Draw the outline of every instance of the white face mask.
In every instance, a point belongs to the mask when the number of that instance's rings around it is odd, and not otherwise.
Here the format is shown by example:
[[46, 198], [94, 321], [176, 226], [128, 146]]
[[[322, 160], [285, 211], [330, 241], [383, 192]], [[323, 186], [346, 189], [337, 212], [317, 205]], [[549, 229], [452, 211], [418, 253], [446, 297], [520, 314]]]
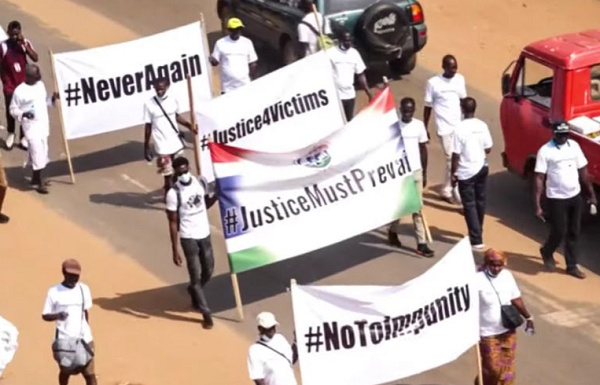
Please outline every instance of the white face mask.
[[186, 172], [178, 177], [178, 181], [182, 183], [187, 185], [188, 184], [191, 182], [192, 177], [190, 173], [191, 172]]
[[269, 336], [265, 335], [261, 335], [260, 337], [261, 341], [266, 342], [268, 342], [272, 339]]

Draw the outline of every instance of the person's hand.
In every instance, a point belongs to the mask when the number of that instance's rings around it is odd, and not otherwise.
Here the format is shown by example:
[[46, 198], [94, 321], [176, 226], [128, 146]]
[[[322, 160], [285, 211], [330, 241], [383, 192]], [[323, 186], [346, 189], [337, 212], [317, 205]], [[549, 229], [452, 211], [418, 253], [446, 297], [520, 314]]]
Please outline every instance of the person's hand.
[[423, 188], [425, 189], [427, 186], [427, 174], [425, 173], [423, 173]]
[[535, 210], [535, 216], [543, 222], [546, 222], [542, 208], [539, 205]]
[[173, 255], [173, 263], [177, 266], [179, 267], [182, 266], [183, 262], [180, 254], [179, 251], [175, 251]]
[[144, 157], [146, 161], [151, 162], [153, 158], [152, 154], [149, 148], [145, 148], [144, 153]]
[[458, 183], [458, 179], [456, 175], [451, 175], [451, 183], [452, 187], [456, 187], [456, 186]]
[[31, 112], [26, 112], [22, 114], [22, 118], [31, 120], [34, 119], [34, 114]]
[[534, 332], [535, 334], [535, 328], [533, 320], [527, 320], [525, 330], [531, 330], [533, 335]]
[[198, 133], [198, 127], [197, 125], [191, 126], [190, 124], [190, 130], [194, 133], [192, 134], [197, 135]]
[[367, 94], [368, 101], [371, 102], [373, 98], [372, 94], [370, 93], [372, 92], [367, 91], [366, 95]]
[[52, 95], [52, 103], [53, 103], [57, 100], [59, 100], [59, 96], [60, 97], [58, 92], [53, 92]]
[[214, 57], [210, 56], [209, 59], [210, 64], [213, 66], [218, 66], [219, 63]]
[[25, 39], [23, 35], [21, 34], [23, 33], [19, 33], [18, 38], [17, 36], [17, 40], [19, 44], [24, 45], [25, 43]]
[[63, 321], [67, 319], [68, 317], [68, 313], [63, 311], [64, 312], [59, 312], [57, 315], [57, 319], [61, 321]]

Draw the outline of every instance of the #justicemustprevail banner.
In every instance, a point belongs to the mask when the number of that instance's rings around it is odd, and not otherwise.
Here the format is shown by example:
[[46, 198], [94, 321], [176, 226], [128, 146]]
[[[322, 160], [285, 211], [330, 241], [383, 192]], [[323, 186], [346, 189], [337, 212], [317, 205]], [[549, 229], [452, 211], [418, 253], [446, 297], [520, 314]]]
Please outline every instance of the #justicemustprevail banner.
[[401, 286], [301, 286], [293, 285], [291, 290], [302, 380], [304, 385], [375, 385], [408, 377], [426, 371], [453, 361], [479, 341], [479, 298], [475, 282], [476, 270], [469, 241], [465, 237], [442, 259], [424, 274]]
[[188, 111], [189, 107], [186, 77], [190, 74], [197, 99], [211, 99], [209, 69], [206, 64], [208, 48], [204, 46], [202, 26], [200, 22], [191, 24], [129, 42], [102, 47], [53, 55], [60, 96], [62, 104], [62, 112], [67, 139], [75, 139], [109, 132], [138, 125], [143, 123], [143, 104], [154, 95], [153, 82], [156, 78], [167, 77], [170, 81], [169, 97], [177, 98], [182, 112]]
[[218, 186], [221, 217], [232, 272], [241, 272], [303, 254], [366, 232], [421, 209], [421, 202], [402, 141], [393, 99], [390, 90], [386, 88], [346, 126], [304, 149], [280, 154], [252, 151], [216, 143], [209, 143]]
[[200, 130], [199, 145], [203, 177], [212, 182], [214, 177], [210, 153], [208, 149], [209, 135], [214, 142], [252, 150], [276, 153], [293, 151], [312, 144], [343, 126], [345, 119], [342, 112], [334, 80], [333, 67], [325, 52], [320, 52], [300, 60], [255, 80], [245, 86], [206, 102], [197, 104], [197, 123]]

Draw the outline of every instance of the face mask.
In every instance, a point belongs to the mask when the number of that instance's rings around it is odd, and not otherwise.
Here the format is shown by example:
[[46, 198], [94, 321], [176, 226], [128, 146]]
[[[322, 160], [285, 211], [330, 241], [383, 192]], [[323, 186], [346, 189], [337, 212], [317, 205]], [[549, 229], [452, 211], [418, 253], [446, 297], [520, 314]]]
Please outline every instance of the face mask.
[[178, 177], [178, 181], [181, 183], [186, 185], [190, 183], [192, 178], [191, 174], [188, 172], [186, 172]]
[[265, 335], [261, 335], [260, 338], [261, 341], [266, 342], [268, 342], [272, 339], [269, 336]]

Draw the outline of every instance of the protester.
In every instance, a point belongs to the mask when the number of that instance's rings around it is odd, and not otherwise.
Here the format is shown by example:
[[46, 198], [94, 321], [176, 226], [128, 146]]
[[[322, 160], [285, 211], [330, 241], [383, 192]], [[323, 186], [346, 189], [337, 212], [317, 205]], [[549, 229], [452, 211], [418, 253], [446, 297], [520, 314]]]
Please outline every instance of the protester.
[[460, 199], [457, 190], [452, 188], [451, 183], [451, 167], [453, 136], [455, 129], [461, 122], [461, 110], [460, 101], [467, 97], [465, 80], [462, 75], [457, 73], [458, 67], [456, 58], [451, 55], [445, 55], [442, 62], [443, 73], [430, 78], [427, 83], [425, 95], [424, 122], [428, 130], [431, 114], [433, 108], [437, 130], [437, 134], [440, 139], [443, 151], [446, 156], [446, 177], [441, 192], [442, 197], [446, 202], [460, 204]]
[[[14, 118], [10, 113], [10, 106], [15, 89], [24, 82], [26, 77], [25, 70], [28, 58], [34, 62], [38, 62], [38, 55], [34, 49], [32, 43], [23, 36], [20, 22], [16, 21], [11, 21], [8, 25], [7, 29], [8, 39], [0, 43], [0, 76], [3, 86], [3, 91], [5, 102], [7, 126], [8, 135], [6, 139], [6, 146], [9, 151], [13, 148], [15, 140], [16, 123]], [[21, 127], [20, 136], [20, 143], [23, 148], [27, 149], [28, 144], [23, 131], [23, 127]]]
[[526, 320], [526, 330], [530, 335], [535, 333], [533, 318], [526, 308], [519, 289], [513, 275], [506, 267], [506, 256], [504, 252], [489, 249], [485, 252], [483, 266], [477, 274], [477, 285], [479, 292], [480, 314], [480, 338], [479, 347], [482, 358], [483, 385], [511, 385], [515, 383], [516, 329], [510, 329], [506, 327], [502, 307], [513, 305], [513, 313], [522, 315]]
[[294, 373], [293, 366], [297, 361], [298, 357], [296, 343], [291, 346], [283, 335], [277, 333], [276, 328], [279, 324], [273, 314], [269, 312], [262, 312], [257, 317], [259, 335], [259, 339], [250, 347], [248, 355], [248, 367], [250, 379], [257, 385], [297, 385]]
[[[416, 106], [414, 98], [407, 97], [402, 99], [400, 103], [400, 110], [401, 118], [399, 125], [402, 138], [409, 163], [411, 169], [419, 169], [413, 172], [413, 177], [415, 181], [421, 202], [424, 187], [427, 185], [427, 173], [428, 153], [427, 149], [428, 139], [427, 133], [423, 122], [413, 117]], [[422, 212], [420, 211], [412, 215], [413, 222], [417, 244], [416, 254], [430, 258], [434, 256], [434, 252], [429, 247], [427, 242], [426, 231]], [[388, 239], [391, 244], [397, 247], [401, 247], [402, 245], [398, 238], [400, 219], [389, 226], [388, 235]]]
[[359, 52], [353, 47], [350, 33], [346, 30], [339, 31], [339, 45], [333, 49], [327, 51], [333, 64], [335, 76], [335, 81], [339, 96], [342, 103], [347, 121], [353, 120], [356, 94], [354, 84], [356, 75], [360, 89], [364, 90], [370, 102], [372, 97], [365, 74], [366, 66]]
[[198, 131], [186, 120], [180, 114], [180, 106], [175, 96], [170, 95], [169, 91], [170, 82], [168, 78], [160, 78], [154, 81], [154, 87], [156, 94], [144, 104], [144, 120], [145, 124], [144, 153], [145, 158], [149, 163], [153, 158], [150, 147], [150, 138], [152, 137], [155, 152], [157, 155], [157, 161], [158, 173], [164, 177], [164, 190], [165, 194], [172, 187], [173, 171], [172, 162], [174, 158], [182, 153], [185, 147], [182, 137], [183, 135], [178, 128], [176, 123], [182, 125], [194, 133]]
[[597, 201], [594, 190], [589, 177], [587, 167], [588, 163], [578, 143], [568, 138], [569, 132], [569, 125], [565, 122], [558, 122], [553, 125], [553, 138], [539, 149], [536, 160], [534, 193], [535, 215], [543, 221], [546, 221], [541, 204], [541, 199], [545, 180], [545, 192], [550, 224], [550, 234], [540, 251], [545, 267], [548, 271], [554, 271], [556, 265], [553, 254], [565, 238], [565, 257], [568, 274], [580, 279], [584, 279], [585, 275], [578, 267], [579, 254], [577, 242], [580, 233], [582, 209], [581, 184], [585, 187], [587, 195], [587, 204], [597, 206]]
[[329, 20], [324, 17], [320, 12], [314, 10], [315, 5], [313, 0], [301, 0], [299, 7], [301, 10], [305, 12], [305, 15], [298, 25], [298, 40], [300, 44], [300, 49], [299, 56], [304, 57], [315, 53], [319, 51], [319, 38], [321, 34], [326, 35], [331, 34], [331, 26]]
[[[94, 352], [94, 344], [89, 321], [89, 311], [92, 306], [92, 298], [89, 286], [79, 281], [81, 273], [81, 265], [76, 259], [67, 259], [62, 263], [63, 282], [50, 288], [47, 295], [42, 315], [44, 321], [56, 323], [55, 342], [53, 346], [56, 361], [61, 353], [54, 348], [57, 340], [70, 339], [78, 339], [88, 351]], [[94, 357], [85, 365], [74, 369], [63, 367], [59, 362], [59, 385], [67, 385], [71, 375], [81, 374], [84, 378], [87, 385], [97, 385], [94, 367]]]
[[25, 68], [26, 77], [25, 82], [21, 84], [15, 89], [10, 106], [10, 114], [21, 123], [22, 130], [28, 143], [28, 159], [27, 164], [32, 166], [33, 172], [31, 183], [39, 194], [48, 194], [47, 184], [44, 179], [42, 174], [48, 163], [48, 139], [50, 131], [49, 122], [49, 118], [47, 108], [53, 106], [59, 95], [55, 93], [49, 98], [42, 78], [39, 67], [34, 64], [27, 64]]
[[174, 160], [173, 165], [177, 181], [168, 192], [166, 198], [166, 206], [172, 250], [173, 260], [176, 266], [182, 266], [182, 261], [177, 244], [178, 237], [185, 256], [190, 280], [188, 291], [191, 297], [193, 306], [202, 313], [205, 328], [209, 329], [213, 327], [213, 321], [203, 289], [212, 277], [214, 266], [214, 259], [210, 236], [210, 226], [207, 211], [217, 200], [216, 195], [208, 197], [208, 185], [204, 178], [198, 179], [194, 178], [189, 170], [189, 161], [185, 158], [181, 157]]
[[212, 66], [220, 66], [221, 78], [221, 89], [222, 93], [228, 93], [251, 82], [252, 79], [255, 78], [258, 58], [252, 41], [241, 34], [244, 27], [242, 21], [238, 18], [229, 18], [227, 25], [229, 35], [218, 40], [215, 45], [213, 52], [209, 59]]
[[15, 354], [18, 347], [18, 335], [19, 333], [16, 327], [7, 320], [0, 316], [0, 380], [2, 377], [2, 375], [7, 366], [12, 360]]
[[491, 150], [493, 144], [491, 135], [487, 124], [474, 116], [477, 105], [475, 99], [468, 97], [461, 102], [462, 110], [465, 119], [458, 125], [454, 134], [452, 162], [451, 164], [452, 186], [458, 186], [471, 244], [474, 249], [484, 250], [483, 237], [483, 226], [485, 215], [487, 178], [489, 171], [487, 157]]
[[6, 194], [8, 188], [8, 184], [5, 172], [1, 154], [0, 155], [0, 224], [5, 224], [9, 222], [10, 218], [2, 212], [4, 202]]

